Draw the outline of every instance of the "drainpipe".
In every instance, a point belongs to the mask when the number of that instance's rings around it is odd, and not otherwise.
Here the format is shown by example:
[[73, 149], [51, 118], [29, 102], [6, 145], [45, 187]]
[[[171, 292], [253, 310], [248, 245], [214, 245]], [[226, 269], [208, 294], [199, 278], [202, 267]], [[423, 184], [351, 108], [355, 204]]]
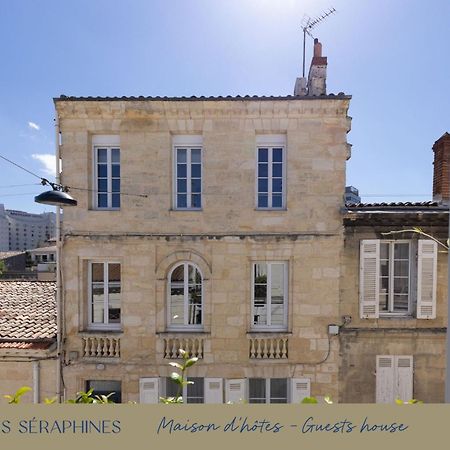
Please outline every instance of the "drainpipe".
[[[63, 322], [62, 317], [62, 294], [61, 271], [62, 270], [61, 263], [61, 208], [57, 206], [56, 209], [56, 298], [57, 320], [57, 346], [56, 350], [57, 354], [56, 363], [56, 392], [57, 402], [60, 403], [62, 398], [62, 339], [63, 341], [62, 326]], [[60, 169], [60, 134], [58, 113], [56, 110], [55, 121], [55, 145], [56, 167], [56, 183], [61, 184]]]
[[40, 362], [38, 361], [33, 361], [32, 368], [33, 366], [33, 402], [34, 404], [38, 404], [40, 400]]

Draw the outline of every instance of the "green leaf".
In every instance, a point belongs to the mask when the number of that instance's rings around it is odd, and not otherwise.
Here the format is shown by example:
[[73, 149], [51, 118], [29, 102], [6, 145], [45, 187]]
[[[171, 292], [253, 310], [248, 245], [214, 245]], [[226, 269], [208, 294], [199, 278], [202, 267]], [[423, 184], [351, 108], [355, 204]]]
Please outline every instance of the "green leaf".
[[300, 402], [303, 404], [317, 404], [318, 402], [316, 398], [314, 397], [306, 397]]
[[184, 357], [185, 357], [186, 353], [186, 351], [182, 349], [179, 349], [178, 351], [181, 356]]
[[402, 405], [405, 403], [400, 399], [398, 397], [395, 401], [396, 404], [398, 405]]
[[333, 404], [333, 402], [330, 396], [326, 396], [325, 395], [324, 400], [327, 404]]
[[189, 359], [188, 359], [185, 364], [185, 368], [191, 367], [193, 365], [198, 361], [198, 358], [197, 357], [193, 357]]
[[26, 386], [22, 386], [24, 387], [19, 388], [14, 395], [16, 396], [14, 397], [19, 397], [27, 392], [31, 391], [32, 389], [33, 388]]
[[181, 385], [183, 380], [182, 379], [181, 375], [175, 372], [173, 372], [170, 377], [172, 381], [173, 381], [178, 384]]
[[183, 366], [180, 364], [176, 362], [169, 362], [169, 366], [170, 365], [173, 367], [177, 368], [181, 370], [183, 369]]

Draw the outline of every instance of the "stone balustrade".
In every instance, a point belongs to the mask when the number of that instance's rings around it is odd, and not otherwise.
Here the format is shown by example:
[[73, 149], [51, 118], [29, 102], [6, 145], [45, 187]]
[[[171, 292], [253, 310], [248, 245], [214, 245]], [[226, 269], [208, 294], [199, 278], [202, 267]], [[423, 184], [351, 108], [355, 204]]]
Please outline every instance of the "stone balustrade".
[[169, 359], [176, 359], [182, 357], [179, 351], [179, 349], [186, 351], [189, 355], [191, 357], [203, 358], [203, 346], [204, 342], [202, 337], [163, 337], [164, 349], [164, 358]]
[[118, 338], [107, 336], [88, 336], [82, 337], [83, 349], [83, 357], [88, 358], [120, 358], [120, 338]]
[[288, 338], [284, 337], [259, 337], [257, 338], [249, 338], [249, 359], [288, 359]]

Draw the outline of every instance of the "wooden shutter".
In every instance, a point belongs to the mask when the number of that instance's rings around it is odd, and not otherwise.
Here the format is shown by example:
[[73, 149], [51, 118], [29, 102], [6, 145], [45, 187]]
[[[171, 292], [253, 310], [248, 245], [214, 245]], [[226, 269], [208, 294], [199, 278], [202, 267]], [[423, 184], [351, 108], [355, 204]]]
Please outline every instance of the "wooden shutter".
[[379, 260], [380, 254], [380, 240], [362, 240], [360, 246], [360, 318], [378, 318], [379, 314], [379, 278], [380, 264]]
[[226, 387], [225, 391], [226, 397], [226, 403], [230, 402], [233, 403], [241, 403], [247, 400], [246, 391], [246, 379], [231, 379], [226, 381]]
[[432, 240], [418, 240], [418, 267], [417, 290], [417, 319], [432, 319], [436, 318], [436, 295], [437, 273], [437, 243]]
[[299, 403], [306, 397], [310, 397], [310, 379], [304, 378], [291, 378], [291, 403]]
[[140, 403], [154, 404], [159, 403], [159, 378], [140, 378], [139, 383], [140, 399]]
[[223, 382], [222, 378], [204, 378], [204, 395], [205, 403], [223, 403]]
[[413, 356], [395, 356], [396, 376], [396, 387], [395, 398], [400, 398], [403, 402], [411, 400], [413, 397]]
[[376, 403], [392, 403], [394, 400], [394, 388], [395, 380], [394, 373], [395, 369], [394, 358], [393, 356], [386, 355], [376, 356]]

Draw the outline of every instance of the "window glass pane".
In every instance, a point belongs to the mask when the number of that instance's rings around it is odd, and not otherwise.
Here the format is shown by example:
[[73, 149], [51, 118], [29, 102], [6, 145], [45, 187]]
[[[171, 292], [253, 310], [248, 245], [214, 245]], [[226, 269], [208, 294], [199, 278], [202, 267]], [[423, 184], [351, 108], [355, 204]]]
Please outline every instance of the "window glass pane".
[[187, 396], [186, 403], [204, 403], [204, 379], [196, 377], [188, 377], [188, 381], [192, 381], [194, 384], [187, 384]]
[[272, 192], [278, 192], [276, 193], [282, 192], [282, 179], [277, 178], [272, 180]]
[[272, 264], [271, 267], [271, 325], [280, 325], [280, 326], [284, 324], [284, 265], [280, 264]]
[[272, 165], [272, 176], [275, 177], [282, 177], [282, 165], [281, 163], [277, 163]]
[[200, 273], [196, 267], [191, 264], [188, 264], [188, 279], [189, 284], [200, 284], [201, 282], [201, 277]]
[[116, 164], [113, 164], [112, 167], [112, 177], [119, 178], [120, 176], [120, 165]]
[[268, 195], [260, 195], [262, 194], [258, 195], [258, 207], [262, 208], [267, 207], [268, 207]]
[[177, 163], [186, 163], [187, 161], [187, 150], [185, 149], [177, 149]]
[[112, 192], [120, 192], [120, 179], [113, 179], [112, 182]]
[[107, 192], [107, 179], [98, 179], [98, 191], [101, 192]]
[[102, 263], [93, 263], [91, 264], [92, 270], [92, 281], [95, 282], [103, 282], [104, 280], [104, 264]]
[[109, 282], [119, 282], [120, 284], [121, 279], [120, 264], [115, 263], [111, 263], [109, 264], [108, 265], [108, 276]]
[[199, 149], [191, 149], [191, 162], [194, 163], [200, 163], [201, 161], [201, 150]]
[[121, 381], [105, 380], [88, 380], [86, 384], [86, 390], [94, 389], [93, 394], [94, 396], [99, 395], [105, 395], [114, 394], [107, 397], [115, 403], [121, 403]]
[[408, 295], [396, 294], [394, 294], [394, 311], [399, 312], [407, 312], [408, 310]]
[[107, 161], [107, 149], [102, 148], [98, 148], [100, 149], [97, 149], [97, 162], [100, 163], [106, 163]]
[[171, 291], [170, 308], [170, 323], [175, 325], [176, 324], [184, 324], [184, 288], [176, 285], [172, 285]]
[[202, 320], [201, 287], [200, 286], [196, 287], [189, 287], [189, 301], [188, 312], [189, 310], [188, 324], [193, 325], [200, 325], [202, 322], [201, 318]]
[[259, 148], [258, 151], [258, 161], [261, 162], [268, 162], [268, 149], [266, 148]]
[[191, 167], [191, 176], [196, 178], [200, 178], [201, 176], [201, 165], [199, 164], [192, 164]]
[[262, 178], [258, 179], [258, 191], [259, 193], [263, 193], [268, 192], [268, 179], [260, 179]]
[[268, 177], [268, 164], [266, 163], [259, 163], [258, 166], [258, 177]]
[[388, 294], [384, 291], [381, 292], [379, 296], [379, 307], [380, 311], [387, 311], [389, 310], [388, 299]]
[[175, 397], [178, 395], [179, 389], [177, 384], [169, 377], [167, 377], [166, 380], [166, 388], [165, 393], [166, 397]]
[[266, 380], [261, 378], [249, 378], [249, 403], [266, 403]]
[[112, 194], [112, 206], [113, 208], [117, 208], [120, 207], [120, 194]]
[[201, 180], [199, 179], [192, 179], [191, 182], [191, 192], [194, 193], [200, 193], [201, 191]]
[[180, 178], [186, 178], [187, 174], [187, 165], [185, 164], [177, 164], [177, 177]]
[[120, 163], [120, 149], [116, 148], [112, 148], [114, 149], [111, 149], [111, 159], [112, 163]]
[[184, 264], [181, 264], [178, 266], [172, 271], [171, 280], [173, 282], [183, 283], [184, 281]]
[[98, 177], [101, 178], [106, 178], [108, 175], [108, 169], [106, 164], [98, 164]]
[[108, 323], [120, 323], [120, 314], [121, 310], [120, 305], [120, 298], [121, 288], [119, 283], [110, 283], [108, 290]]
[[397, 276], [403, 276], [408, 277], [409, 273], [409, 261], [407, 260], [401, 260], [399, 261], [394, 261], [394, 275]]
[[185, 179], [178, 179], [177, 182], [177, 192], [180, 193], [186, 193], [187, 191], [187, 180]]
[[380, 275], [383, 277], [388, 277], [389, 275], [389, 260], [380, 260]]
[[115, 178], [119, 178], [120, 176], [120, 165], [118, 164], [114, 164], [111, 166], [112, 172], [112, 176]]
[[185, 194], [178, 194], [177, 197], [177, 207], [180, 208], [186, 208], [187, 206], [187, 195]]
[[389, 244], [387, 243], [380, 243], [380, 258], [383, 259], [388, 259], [389, 257]]
[[272, 197], [272, 207], [275, 208], [281, 208], [282, 206], [282, 195], [278, 194], [274, 194]]
[[263, 263], [259, 263], [254, 265], [254, 293], [253, 324], [256, 325], [267, 325], [267, 265]]
[[270, 403], [287, 403], [287, 378], [274, 378], [270, 380]]
[[409, 244], [407, 243], [396, 243], [394, 246], [394, 258], [397, 259], [409, 259]]
[[93, 283], [92, 288], [92, 309], [91, 314], [93, 323], [104, 323], [104, 287], [103, 283], [99, 284], [100, 283]]
[[282, 148], [273, 148], [272, 159], [273, 162], [282, 162], [283, 159]]
[[409, 281], [408, 278], [402, 277], [394, 277], [394, 293], [398, 294], [400, 293], [405, 294], [409, 293], [408, 292]]
[[201, 208], [201, 194], [194, 194], [191, 196], [192, 202], [192, 208]]

